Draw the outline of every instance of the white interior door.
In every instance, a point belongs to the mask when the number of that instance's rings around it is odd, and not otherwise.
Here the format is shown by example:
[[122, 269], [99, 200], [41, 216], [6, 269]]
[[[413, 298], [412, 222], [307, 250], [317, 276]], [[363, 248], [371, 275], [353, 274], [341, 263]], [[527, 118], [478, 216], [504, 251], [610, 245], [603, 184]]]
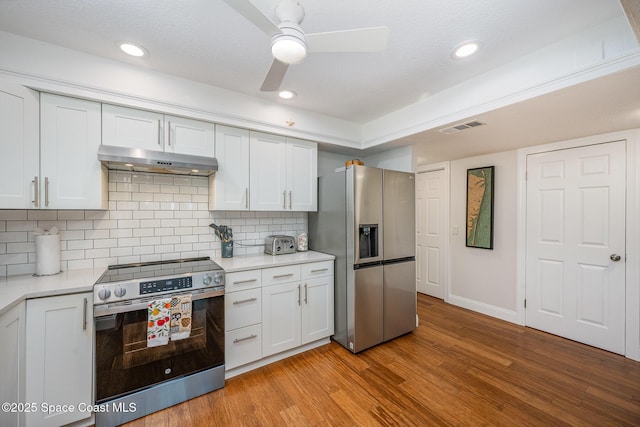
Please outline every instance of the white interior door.
[[528, 326], [621, 354], [625, 352], [625, 141], [607, 143], [531, 155], [527, 157], [526, 260], [526, 322]]
[[416, 187], [416, 207], [417, 211], [416, 230], [417, 291], [438, 298], [444, 299], [445, 294], [444, 290], [445, 254], [444, 246], [446, 230], [444, 224], [445, 209], [444, 196], [446, 174], [444, 170], [438, 170], [417, 174]]

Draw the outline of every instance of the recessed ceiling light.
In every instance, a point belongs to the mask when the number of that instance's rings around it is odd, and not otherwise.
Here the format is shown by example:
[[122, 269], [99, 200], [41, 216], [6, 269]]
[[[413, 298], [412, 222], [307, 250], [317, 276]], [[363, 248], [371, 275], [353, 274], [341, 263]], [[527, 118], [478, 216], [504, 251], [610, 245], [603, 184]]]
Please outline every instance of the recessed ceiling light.
[[120, 45], [120, 49], [124, 52], [132, 56], [139, 57], [144, 56], [146, 52], [145, 49], [140, 46], [130, 43], [121, 43]]
[[480, 46], [480, 42], [473, 40], [471, 41], [466, 41], [461, 43], [454, 47], [450, 54], [453, 59], [460, 59], [468, 57], [472, 55], [477, 52]]
[[283, 90], [279, 92], [279, 97], [283, 99], [290, 99], [295, 97], [297, 93], [291, 90]]

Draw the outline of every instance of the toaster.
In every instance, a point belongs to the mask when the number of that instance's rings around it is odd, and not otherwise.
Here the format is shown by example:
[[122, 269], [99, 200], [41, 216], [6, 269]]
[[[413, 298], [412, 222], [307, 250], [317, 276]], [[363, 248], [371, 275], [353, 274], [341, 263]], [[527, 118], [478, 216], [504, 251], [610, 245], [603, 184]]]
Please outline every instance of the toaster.
[[295, 253], [296, 251], [295, 241], [294, 237], [286, 235], [270, 235], [265, 238], [265, 254], [275, 255], [284, 254], [288, 254]]

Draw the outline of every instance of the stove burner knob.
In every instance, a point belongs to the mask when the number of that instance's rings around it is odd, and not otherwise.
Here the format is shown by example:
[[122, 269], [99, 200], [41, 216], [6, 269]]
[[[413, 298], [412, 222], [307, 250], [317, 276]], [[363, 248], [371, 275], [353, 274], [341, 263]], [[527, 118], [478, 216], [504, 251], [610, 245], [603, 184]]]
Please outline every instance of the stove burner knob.
[[126, 289], [122, 287], [119, 287], [114, 290], [114, 292], [115, 296], [121, 298], [119, 297], [123, 297], [126, 293]]
[[211, 284], [212, 280], [211, 276], [207, 274], [208, 275], [205, 275], [203, 279], [203, 283], [205, 286], [209, 286]]
[[221, 274], [216, 274], [214, 278], [214, 283], [218, 285], [223, 281], [223, 275]]
[[111, 294], [111, 292], [110, 290], [105, 288], [106, 289], [102, 289], [98, 292], [98, 296], [100, 300], [105, 300], [109, 298]]

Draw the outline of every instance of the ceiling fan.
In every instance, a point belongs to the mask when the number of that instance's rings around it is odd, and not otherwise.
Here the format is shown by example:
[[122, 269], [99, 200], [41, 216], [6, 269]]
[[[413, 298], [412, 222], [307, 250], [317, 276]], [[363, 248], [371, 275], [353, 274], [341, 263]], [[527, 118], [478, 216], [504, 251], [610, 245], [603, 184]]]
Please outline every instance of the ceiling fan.
[[303, 6], [296, 0], [280, 0], [275, 7], [275, 15], [279, 21], [278, 25], [265, 15], [248, 0], [223, 0], [231, 7], [261, 30], [272, 38], [271, 44], [274, 60], [268, 73], [262, 85], [261, 90], [266, 92], [279, 90], [289, 65], [302, 62], [308, 53], [317, 52], [326, 53], [369, 52], [378, 52], [386, 49], [388, 36], [388, 27], [373, 27], [339, 31], [305, 34], [299, 25], [303, 20], [305, 15]]

